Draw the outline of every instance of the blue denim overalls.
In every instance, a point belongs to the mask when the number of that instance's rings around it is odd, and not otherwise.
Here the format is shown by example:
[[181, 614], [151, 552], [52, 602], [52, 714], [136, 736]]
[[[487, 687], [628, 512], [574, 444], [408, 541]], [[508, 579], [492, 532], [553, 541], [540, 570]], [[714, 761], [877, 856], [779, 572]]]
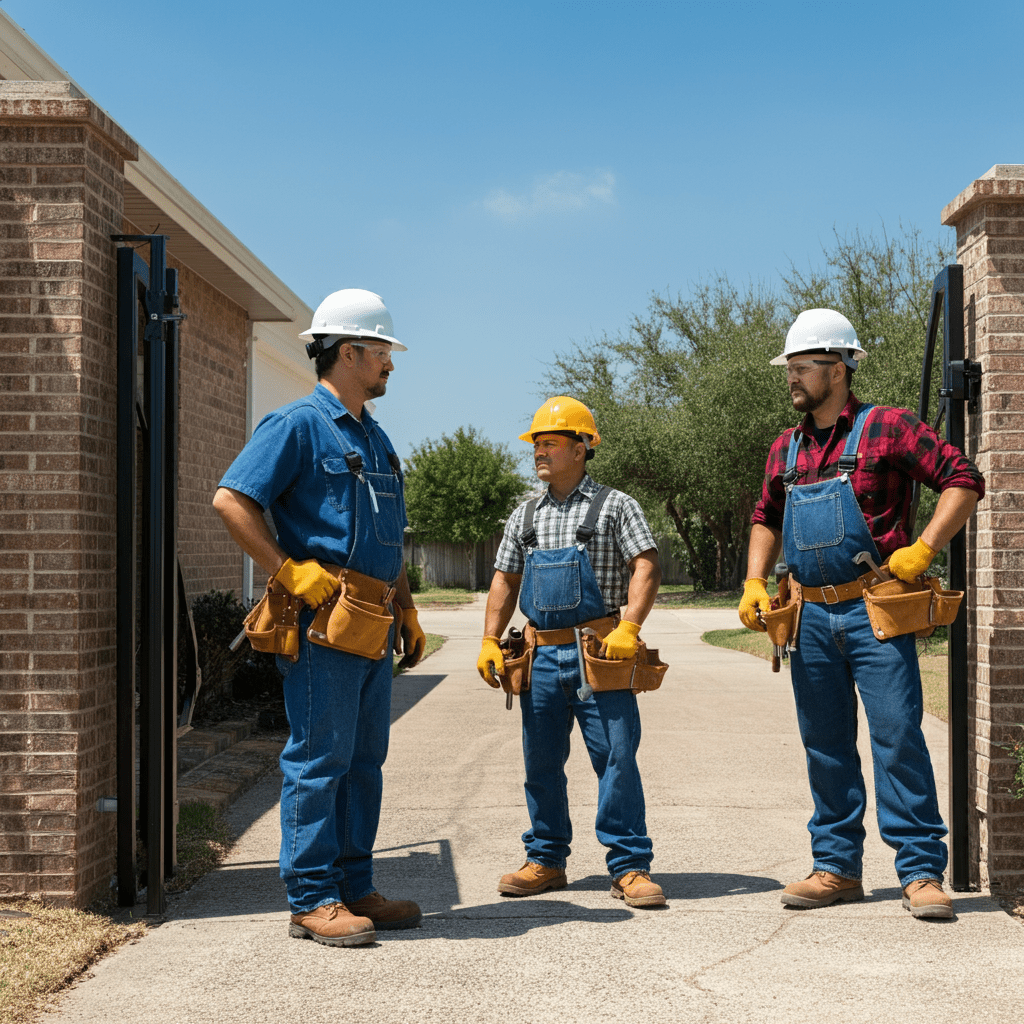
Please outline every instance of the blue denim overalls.
[[[538, 646], [533, 659], [530, 688], [521, 694], [526, 800], [532, 827], [522, 835], [528, 860], [563, 869], [570, 852], [572, 833], [564, 768], [570, 749], [570, 737], [574, 719], [578, 721], [599, 784], [596, 829], [598, 840], [609, 849], [605, 857], [610, 875], [617, 879], [631, 870], [649, 870], [653, 854], [646, 828], [643, 788], [635, 758], [642, 732], [635, 694], [627, 690], [598, 692], [582, 702], [576, 692], [581, 683], [577, 649], [575, 643]], [[532, 517], [537, 501], [528, 502], [521, 538], [525, 560], [520, 592], [520, 609], [539, 630], [566, 629], [608, 614], [586, 548], [609, 488], [603, 487], [591, 498], [586, 517], [576, 531], [577, 544], [561, 549], [539, 550]]]
[[[389, 739], [392, 663], [390, 656], [375, 661], [307, 642], [305, 633], [315, 613], [307, 608], [300, 618], [300, 660], [278, 659], [291, 735], [280, 759], [282, 773], [280, 870], [293, 912], [308, 911], [331, 902], [357, 900], [373, 891], [372, 858], [382, 795], [382, 770]], [[391, 584], [401, 575], [404, 525], [399, 460], [370, 416], [354, 419], [334, 395], [319, 384], [311, 396], [277, 410], [262, 422], [221, 483], [253, 497], [272, 512], [282, 548], [297, 561], [309, 558], [348, 566], [361, 573]]]
[[[930, 759], [920, 727], [923, 713], [920, 677], [913, 634], [882, 643], [874, 638], [862, 597], [839, 602], [803, 604], [798, 647], [791, 655], [792, 681], [815, 809], [808, 826], [812, 838], [813, 870], [825, 870], [851, 879], [861, 879], [866, 793], [857, 746], [857, 701], [854, 685], [860, 693], [869, 725], [879, 828], [882, 839], [896, 851], [895, 866], [902, 887], [919, 878], [942, 878], [948, 856]], [[871, 406], [861, 405], [848, 435], [836, 478], [806, 485], [795, 484], [800, 432], [793, 431], [784, 480], [787, 492], [783, 529], [783, 556], [794, 579], [807, 586], [823, 588], [853, 581], [865, 570], [852, 559], [860, 551], [868, 551], [877, 562], [881, 561], [854, 492], [852, 478], [857, 466], [857, 449]]]

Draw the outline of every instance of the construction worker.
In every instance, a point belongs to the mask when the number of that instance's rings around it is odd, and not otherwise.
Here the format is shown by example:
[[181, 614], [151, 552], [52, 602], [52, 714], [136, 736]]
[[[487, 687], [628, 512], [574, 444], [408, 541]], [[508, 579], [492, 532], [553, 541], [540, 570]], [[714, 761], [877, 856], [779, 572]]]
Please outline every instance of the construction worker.
[[519, 599], [519, 607], [538, 631], [529, 687], [520, 694], [526, 799], [531, 825], [523, 836], [527, 862], [517, 871], [501, 876], [498, 892], [508, 896], [525, 896], [564, 888], [572, 834], [564, 770], [574, 718], [578, 722], [599, 782], [596, 828], [599, 841], [606, 846], [612, 895], [638, 908], [665, 904], [663, 889], [649, 878], [653, 847], [647, 833], [642, 783], [635, 759], [642, 731], [636, 697], [630, 690], [598, 691], [583, 699], [575, 627], [590, 626], [602, 637], [607, 658], [628, 659], [636, 654], [640, 628], [654, 603], [660, 581], [659, 552], [639, 504], [626, 494], [597, 485], [584, 469], [601, 439], [589, 408], [570, 397], [558, 396], [545, 401], [520, 439], [533, 445], [536, 471], [547, 489], [543, 496], [517, 506], [506, 524], [487, 601], [484, 636], [478, 664], [480, 675], [493, 687], [505, 668], [499, 641]]
[[[806, 415], [798, 428], [785, 431], [770, 448], [761, 498], [752, 516], [747, 577], [738, 615], [747, 629], [764, 630], [760, 619], [770, 608], [765, 583], [780, 551], [791, 576], [804, 590], [797, 646], [791, 655], [791, 676], [815, 809], [809, 823], [813, 860], [810, 876], [786, 886], [781, 897], [785, 905], [810, 908], [863, 899], [862, 864], [866, 794], [857, 748], [857, 690], [868, 720], [873, 759], [878, 823], [882, 839], [893, 849], [904, 905], [916, 918], [952, 917], [952, 902], [942, 888], [947, 852], [930, 759], [921, 729], [923, 706], [915, 639], [912, 633], [881, 642], [874, 636], [862, 595], [866, 569], [853, 558], [864, 551], [879, 566], [887, 557], [891, 574], [912, 582], [967, 521], [984, 491], [984, 480], [970, 460], [907, 410], [863, 405], [850, 391], [853, 374], [865, 353], [850, 322], [836, 310], [814, 309], [802, 312], [788, 332], [783, 353], [770, 362], [784, 366], [793, 407]], [[934, 515], [912, 544], [909, 523], [914, 480], [941, 492]]]
[[[403, 564], [403, 533], [406, 522], [400, 463], [392, 445], [363, 404], [385, 394], [394, 352], [407, 350], [393, 335], [392, 317], [378, 295], [361, 289], [343, 289], [328, 296], [315, 312], [306, 348], [319, 380], [312, 394], [266, 415], [222, 479], [213, 503], [236, 542], [278, 583], [307, 606], [300, 616], [298, 660], [279, 657], [290, 735], [280, 759], [282, 772], [280, 872], [286, 883], [291, 913], [289, 935], [337, 947], [373, 943], [377, 930], [418, 927], [422, 915], [413, 901], [384, 899], [374, 888], [372, 856], [382, 797], [382, 768], [388, 746], [392, 676], [391, 644], [409, 666], [421, 658], [426, 638], [419, 627]], [[346, 588], [386, 609], [393, 600], [402, 608], [400, 633], [360, 654], [365, 635], [360, 620], [353, 619], [344, 650], [310, 641], [306, 634], [316, 609], [340, 591], [342, 570]], [[271, 510], [276, 538], [263, 519], [264, 509]]]

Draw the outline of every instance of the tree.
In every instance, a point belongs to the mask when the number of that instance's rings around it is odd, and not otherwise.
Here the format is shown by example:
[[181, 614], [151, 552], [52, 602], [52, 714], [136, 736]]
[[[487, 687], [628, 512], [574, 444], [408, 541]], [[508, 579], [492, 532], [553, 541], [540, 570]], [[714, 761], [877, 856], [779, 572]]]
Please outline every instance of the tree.
[[[951, 255], [940, 243], [925, 243], [913, 228], [895, 238], [836, 234], [834, 246], [824, 249], [825, 268], [804, 274], [791, 267], [780, 293], [756, 284], [740, 291], [723, 274], [697, 286], [689, 297], [653, 296], [646, 317], [635, 317], [624, 335], [605, 336], [558, 357], [545, 383], [585, 401], [594, 410], [603, 439], [597, 458], [590, 466], [593, 477], [635, 495], [652, 522], [670, 524], [678, 534], [695, 582], [706, 587], [737, 586], [744, 568], [750, 513], [760, 495], [765, 457], [774, 438], [801, 419], [789, 402], [783, 371], [768, 364], [783, 348], [786, 331], [801, 309], [835, 307], [848, 316], [870, 356], [857, 371], [856, 392], [862, 400], [916, 409], [932, 280]], [[709, 545], [714, 549], [713, 566], [705, 557]]]
[[[554, 387], [563, 387], [595, 409], [603, 442], [591, 467], [594, 477], [634, 495], [652, 520], [670, 522], [681, 540], [694, 581], [705, 587], [733, 585], [738, 578], [753, 505], [760, 493], [765, 454], [772, 440], [792, 418], [781, 379], [767, 362], [780, 351], [785, 328], [779, 300], [764, 288], [752, 288], [742, 295], [723, 275], [697, 288], [691, 299], [654, 296], [646, 318], [635, 317], [626, 335], [602, 340], [557, 361], [548, 381]], [[701, 551], [710, 539], [715, 551], [713, 566], [708, 567]]]
[[412, 451], [405, 478], [405, 497], [410, 526], [416, 535], [426, 541], [470, 544], [469, 556], [471, 589], [475, 589], [475, 546], [492, 536], [515, 506], [528, 486], [517, 470], [517, 460], [503, 444], [495, 445], [479, 436], [474, 427], [460, 428], [451, 436], [443, 435], [440, 441], [428, 440]]

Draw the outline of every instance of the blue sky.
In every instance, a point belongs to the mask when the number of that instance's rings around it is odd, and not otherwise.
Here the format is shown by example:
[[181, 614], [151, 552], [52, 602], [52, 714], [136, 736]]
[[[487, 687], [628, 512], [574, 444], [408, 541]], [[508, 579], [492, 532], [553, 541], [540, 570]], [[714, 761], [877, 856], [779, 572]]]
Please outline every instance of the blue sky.
[[646, 309], [652, 291], [686, 293], [699, 279], [724, 271], [736, 282], [777, 283], [779, 270], [815, 265], [832, 233], [916, 224], [932, 237], [952, 235], [938, 223], [941, 207], [994, 164], [1024, 162], [1019, 76], [1024, 4], [991, 0], [973, 23], [966, 5], [943, 2], [775, 3], [600, 2], [493, 3], [196, 2], [126, 4], [109, 0], [3, 0], [2, 8], [120, 124], [312, 307], [337, 287], [360, 286], [381, 292], [406, 345], [378, 414], [403, 456], [416, 444], [469, 424], [518, 451], [552, 353], [620, 328]]

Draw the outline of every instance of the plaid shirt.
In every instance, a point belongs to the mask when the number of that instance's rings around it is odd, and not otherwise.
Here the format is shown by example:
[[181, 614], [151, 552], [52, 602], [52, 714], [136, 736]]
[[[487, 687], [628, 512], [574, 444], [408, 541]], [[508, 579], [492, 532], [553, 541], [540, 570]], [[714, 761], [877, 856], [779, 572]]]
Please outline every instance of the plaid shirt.
[[[638, 554], [657, 547], [646, 518], [635, 500], [621, 491], [611, 490], [600, 511], [593, 536], [586, 548], [607, 612], [611, 613], [627, 603], [630, 574], [627, 563]], [[582, 481], [563, 503], [558, 503], [547, 491], [537, 504], [534, 521], [539, 550], [566, 548], [576, 544], [576, 530], [585, 517], [592, 498], [600, 486], [585, 474]], [[515, 509], [506, 523], [504, 534], [495, 559], [495, 569], [518, 576], [523, 573], [525, 565], [524, 550], [520, 540], [526, 505], [525, 501]]]
[[[972, 462], [956, 447], [940, 439], [932, 429], [907, 410], [881, 406], [870, 412], [859, 447], [859, 462], [850, 479], [870, 533], [883, 559], [897, 549], [910, 543], [909, 518], [912, 495], [911, 480], [916, 480], [939, 492], [953, 487], [971, 490], [984, 497], [984, 479]], [[796, 464], [799, 473], [798, 486], [836, 477], [845, 440], [861, 402], [852, 393], [824, 447], [813, 438], [813, 419], [809, 413], [798, 428], [802, 441]], [[762, 494], [750, 521], [781, 530], [786, 497], [783, 482], [792, 430], [787, 430], [773, 443], [767, 461]]]

